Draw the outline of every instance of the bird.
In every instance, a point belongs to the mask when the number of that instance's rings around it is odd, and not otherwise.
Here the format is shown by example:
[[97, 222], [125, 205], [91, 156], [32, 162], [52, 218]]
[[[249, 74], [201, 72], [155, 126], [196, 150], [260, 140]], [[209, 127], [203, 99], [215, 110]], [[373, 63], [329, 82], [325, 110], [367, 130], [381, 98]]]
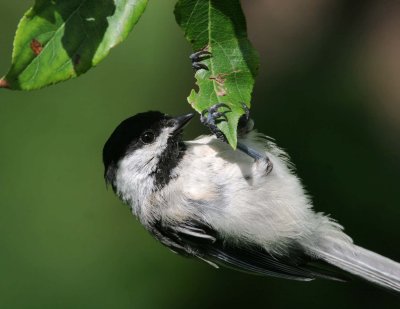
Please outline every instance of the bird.
[[[303, 281], [308, 281], [320, 278], [341, 281], [346, 281], [355, 276], [394, 292], [400, 292], [400, 264], [390, 259], [356, 245], [344, 231], [343, 227], [329, 216], [314, 210], [310, 196], [304, 188], [287, 154], [270, 138], [254, 129], [254, 122], [246, 115], [239, 123], [237, 149], [233, 149], [220, 135], [204, 135], [189, 141], [183, 141], [183, 130], [193, 117], [193, 113], [175, 117], [156, 111], [147, 111], [132, 116], [121, 122], [112, 133], [103, 147], [104, 178], [106, 183], [124, 203], [128, 205], [145, 229], [164, 245], [179, 255], [200, 259], [215, 267], [226, 267], [247, 273]], [[201, 119], [215, 134], [217, 121], [223, 121], [227, 110], [221, 112], [227, 105], [217, 104], [202, 113]]]

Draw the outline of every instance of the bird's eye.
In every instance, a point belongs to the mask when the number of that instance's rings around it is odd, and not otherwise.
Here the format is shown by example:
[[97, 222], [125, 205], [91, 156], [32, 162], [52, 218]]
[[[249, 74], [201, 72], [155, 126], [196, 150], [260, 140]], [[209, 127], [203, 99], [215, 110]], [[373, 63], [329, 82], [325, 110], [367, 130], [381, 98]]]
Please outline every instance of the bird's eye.
[[152, 142], [153, 142], [154, 138], [154, 133], [151, 131], [148, 131], [144, 132], [141, 136], [141, 140], [144, 144], [148, 144]]

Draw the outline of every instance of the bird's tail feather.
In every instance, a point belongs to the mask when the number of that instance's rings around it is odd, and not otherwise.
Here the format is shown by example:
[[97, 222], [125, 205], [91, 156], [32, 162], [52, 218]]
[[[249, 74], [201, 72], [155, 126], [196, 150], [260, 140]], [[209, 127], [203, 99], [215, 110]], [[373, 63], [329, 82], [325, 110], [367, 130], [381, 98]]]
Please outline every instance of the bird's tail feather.
[[328, 240], [323, 242], [323, 246], [312, 248], [313, 253], [326, 262], [359, 277], [393, 291], [400, 292], [400, 264], [390, 259], [358, 246], [351, 244]]

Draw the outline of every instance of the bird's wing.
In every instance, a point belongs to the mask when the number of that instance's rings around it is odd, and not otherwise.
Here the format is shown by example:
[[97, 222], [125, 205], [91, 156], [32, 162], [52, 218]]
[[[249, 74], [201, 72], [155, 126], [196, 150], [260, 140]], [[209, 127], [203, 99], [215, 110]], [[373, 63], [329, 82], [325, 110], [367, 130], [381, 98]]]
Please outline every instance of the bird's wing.
[[231, 244], [219, 237], [218, 233], [208, 226], [199, 222], [192, 221], [182, 224], [164, 227], [160, 223], [157, 228], [161, 234], [168, 239], [168, 244], [164, 241], [163, 243], [170, 247], [172, 250], [182, 254], [197, 257], [210, 263], [249, 273], [283, 278], [295, 280], [308, 281], [317, 278], [323, 278], [342, 281], [345, 280], [340, 274], [334, 271], [308, 265], [311, 259], [303, 254], [293, 251], [291, 256], [284, 257], [271, 255], [267, 251], [260, 247], [253, 245], [240, 246]]

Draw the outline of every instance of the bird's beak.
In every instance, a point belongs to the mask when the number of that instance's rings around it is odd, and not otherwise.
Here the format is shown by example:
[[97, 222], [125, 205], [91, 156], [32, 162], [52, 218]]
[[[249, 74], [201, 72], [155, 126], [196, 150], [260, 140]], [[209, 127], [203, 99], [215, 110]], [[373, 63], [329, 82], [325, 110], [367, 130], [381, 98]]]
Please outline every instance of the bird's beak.
[[184, 115], [173, 118], [176, 124], [174, 130], [174, 131], [176, 134], [182, 131], [182, 130], [194, 116], [194, 113], [190, 113], [185, 115]]

